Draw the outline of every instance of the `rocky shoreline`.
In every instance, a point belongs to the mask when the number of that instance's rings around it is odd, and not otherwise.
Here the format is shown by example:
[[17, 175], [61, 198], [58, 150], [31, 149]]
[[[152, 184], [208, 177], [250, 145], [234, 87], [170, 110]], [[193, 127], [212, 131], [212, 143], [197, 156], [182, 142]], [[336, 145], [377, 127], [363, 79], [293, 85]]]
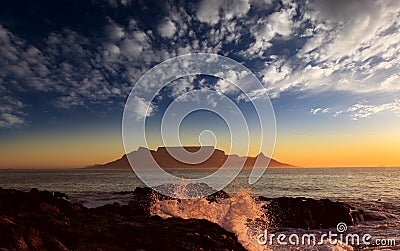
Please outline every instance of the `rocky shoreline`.
[[0, 250], [245, 250], [240, 244], [234, 234], [227, 232], [216, 224], [203, 220], [192, 219], [186, 220], [177, 218], [165, 219], [155, 216], [149, 216], [146, 206], [139, 201], [122, 206], [116, 203], [97, 208], [89, 209], [77, 204], [72, 204], [57, 194], [33, 189], [29, 192], [24, 192], [8, 189], [0, 189]]
[[[157, 216], [151, 216], [149, 210], [151, 199], [156, 192], [149, 188], [137, 188], [133, 193], [133, 200], [125, 206], [117, 203], [95, 208], [87, 208], [79, 204], [70, 203], [62, 193], [54, 193], [32, 189], [28, 193], [11, 189], [0, 189], [0, 250], [245, 250], [234, 234], [227, 231], [216, 224], [205, 220], [173, 218], [163, 219]], [[342, 202], [333, 202], [329, 200], [318, 200], [303, 198], [279, 198], [271, 199], [260, 196], [257, 200], [266, 202], [264, 208], [270, 224], [276, 228], [293, 227], [310, 229], [335, 227], [338, 222], [344, 222], [350, 225], [363, 220], [367, 220], [368, 216], [361, 210], [357, 210]], [[209, 203], [216, 203], [217, 198], [224, 198], [230, 195], [221, 191], [208, 197]]]

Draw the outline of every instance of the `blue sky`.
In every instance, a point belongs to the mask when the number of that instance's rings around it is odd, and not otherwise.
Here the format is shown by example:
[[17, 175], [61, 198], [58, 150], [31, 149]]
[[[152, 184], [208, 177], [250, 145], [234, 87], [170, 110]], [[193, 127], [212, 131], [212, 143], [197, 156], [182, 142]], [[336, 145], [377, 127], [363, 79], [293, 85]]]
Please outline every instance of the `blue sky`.
[[[278, 139], [292, 135], [308, 135], [337, 133], [352, 134], [385, 131], [396, 133], [400, 120], [400, 3], [396, 1], [263, 1], [257, 0], [145, 1], [123, 0], [87, 1], [1, 1], [0, 6], [0, 136], [3, 152], [12, 141], [22, 145], [34, 143], [16, 140], [22, 137], [38, 136], [51, 139], [55, 135], [80, 135], [90, 132], [98, 132], [98, 138], [105, 134], [115, 137], [119, 135], [124, 104], [132, 87], [143, 74], [157, 64], [167, 59], [189, 53], [204, 52], [218, 54], [233, 58], [253, 71], [267, 90], [277, 116]], [[116, 149], [120, 141], [118, 137], [110, 147]], [[391, 146], [399, 145], [396, 140]]]

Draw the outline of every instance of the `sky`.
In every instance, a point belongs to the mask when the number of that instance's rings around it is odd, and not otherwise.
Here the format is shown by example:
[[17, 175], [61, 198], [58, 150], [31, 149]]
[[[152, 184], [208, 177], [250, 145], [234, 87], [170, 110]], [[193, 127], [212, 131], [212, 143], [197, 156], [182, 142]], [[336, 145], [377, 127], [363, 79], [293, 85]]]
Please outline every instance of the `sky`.
[[[131, 90], [143, 74], [165, 60], [190, 53], [212, 53], [232, 58], [252, 71], [265, 88], [271, 101], [276, 117], [276, 143], [273, 158], [293, 165], [311, 167], [384, 166], [400, 166], [400, 1], [345, 0], [309, 1], [230, 0], [170, 1], [145, 0], [39, 1], [6, 0], [0, 2], [0, 168], [55, 168], [78, 167], [111, 161], [124, 155], [121, 133], [121, 126], [125, 103]], [[193, 76], [172, 81], [161, 95], [154, 113], [148, 117], [151, 130], [157, 131], [160, 114], [172, 100], [188, 91], [210, 89], [227, 95], [239, 103], [237, 94], [231, 92], [232, 86], [209, 77]], [[217, 131], [218, 147], [223, 148], [229, 144], [226, 127], [219, 117], [205, 112], [200, 112], [186, 119], [182, 126], [182, 141], [186, 144], [195, 144], [199, 132], [204, 129]], [[152, 148], [160, 144], [160, 140], [151, 140]]]

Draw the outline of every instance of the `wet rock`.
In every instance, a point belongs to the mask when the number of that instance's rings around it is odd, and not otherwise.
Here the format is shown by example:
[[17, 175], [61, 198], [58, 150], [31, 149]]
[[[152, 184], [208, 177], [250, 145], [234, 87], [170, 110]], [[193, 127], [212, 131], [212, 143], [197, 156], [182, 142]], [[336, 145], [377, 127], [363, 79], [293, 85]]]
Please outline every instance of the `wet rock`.
[[358, 223], [366, 221], [365, 220], [366, 215], [364, 211], [365, 210], [360, 209], [356, 210], [357, 209], [351, 209], [350, 214], [352, 218], [354, 223]]
[[[129, 194], [133, 195], [132, 201], [128, 205], [127, 207], [123, 206], [119, 208], [117, 206], [113, 209], [118, 211], [122, 214], [128, 214], [148, 216], [151, 214], [149, 210], [151, 203], [155, 200], [181, 200], [177, 199], [162, 194], [149, 187], [138, 187], [132, 192], [118, 192], [118, 194]], [[222, 190], [220, 191], [216, 191], [212, 194], [207, 196], [206, 199], [210, 202], [217, 202], [218, 199], [224, 199], [229, 198], [229, 194]], [[208, 185], [205, 189], [209, 189]], [[108, 207], [111, 205], [107, 205]]]
[[286, 227], [310, 229], [331, 228], [335, 228], [340, 221], [350, 225], [363, 218], [362, 211], [356, 211], [348, 205], [342, 202], [334, 202], [328, 199], [317, 200], [309, 198], [292, 198], [284, 197], [269, 199], [264, 197], [259, 199], [269, 202], [264, 207], [267, 216], [274, 227]]
[[40, 207], [43, 212], [49, 214], [54, 214], [59, 213], [59, 210], [57, 206], [44, 202], [42, 202], [41, 204], [40, 202]]
[[33, 189], [28, 193], [10, 189], [0, 189], [0, 250], [245, 250], [238, 241], [235, 235], [206, 220], [172, 218], [166, 219], [148, 216], [144, 206], [151, 201], [152, 190], [146, 189], [139, 189], [134, 191], [136, 199], [128, 205], [121, 205], [117, 203], [97, 208], [88, 209], [81, 205], [71, 203], [49, 192]]
[[367, 221], [383, 221], [388, 219], [388, 216], [382, 213], [380, 214], [376, 212], [369, 211], [365, 211], [363, 215], [364, 220]]
[[206, 198], [210, 203], [213, 202], [217, 202], [219, 198], [220, 199], [225, 199], [229, 198], [229, 193], [228, 195], [225, 191], [221, 190], [222, 191], [218, 191], [206, 197]]

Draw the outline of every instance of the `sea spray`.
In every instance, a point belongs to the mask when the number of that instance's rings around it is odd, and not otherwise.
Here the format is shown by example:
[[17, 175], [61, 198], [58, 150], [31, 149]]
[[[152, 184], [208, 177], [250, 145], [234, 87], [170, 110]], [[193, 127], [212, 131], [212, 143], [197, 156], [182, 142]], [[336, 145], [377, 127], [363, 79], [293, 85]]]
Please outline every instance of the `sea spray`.
[[[264, 231], [271, 228], [263, 207], [264, 204], [255, 198], [252, 194], [250, 189], [241, 188], [227, 195], [224, 191], [216, 192], [210, 196], [200, 198], [186, 199], [178, 199], [163, 195], [153, 191], [151, 198], [150, 213], [164, 218], [175, 217], [186, 219], [204, 219], [217, 224], [226, 230], [233, 233], [237, 236], [238, 240], [246, 249], [251, 251], [262, 250], [283, 250], [294, 249], [299, 250], [303, 249], [316, 248], [316, 250], [337, 251], [351, 251], [354, 249], [349, 245], [338, 241], [337, 244], [332, 244], [326, 239], [319, 246], [311, 245], [302, 245], [298, 246], [284, 245], [277, 245], [276, 240], [270, 247], [270, 244], [262, 245], [257, 241], [258, 236]], [[213, 189], [204, 184], [181, 184], [168, 184], [158, 188], [159, 190], [172, 189], [175, 197], [186, 198], [185, 193], [196, 193], [196, 189]], [[298, 233], [303, 232], [298, 230], [293, 229]], [[292, 233], [286, 233], [288, 237]]]
[[[191, 199], [176, 199], [162, 200], [155, 197], [152, 204], [151, 209], [152, 215], [157, 215], [164, 218], [173, 217], [178, 217], [186, 219], [194, 218], [199, 219], [205, 219], [215, 223], [222, 227], [228, 231], [235, 233], [240, 243], [248, 250], [265, 250], [266, 247], [258, 244], [256, 238], [259, 231], [255, 223], [255, 219], [259, 219], [265, 217], [262, 207], [259, 203], [257, 203], [251, 195], [249, 190], [242, 190], [232, 194], [226, 198], [216, 198], [216, 201], [210, 202], [207, 197]], [[185, 191], [185, 188], [177, 188], [177, 192], [181, 193]]]

